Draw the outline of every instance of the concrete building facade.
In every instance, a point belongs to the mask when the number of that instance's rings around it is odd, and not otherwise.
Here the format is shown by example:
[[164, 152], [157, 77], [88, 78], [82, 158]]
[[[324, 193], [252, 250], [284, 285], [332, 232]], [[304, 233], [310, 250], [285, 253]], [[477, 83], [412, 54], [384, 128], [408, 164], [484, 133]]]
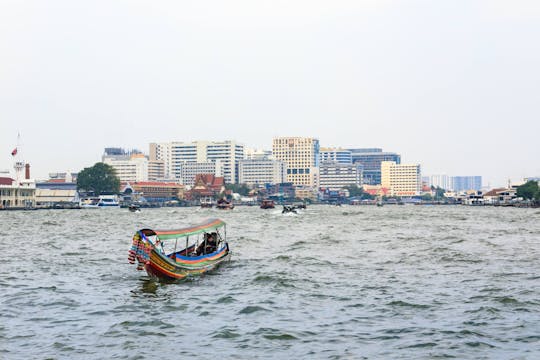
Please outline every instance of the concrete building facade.
[[412, 196], [419, 195], [422, 187], [420, 165], [416, 164], [398, 164], [392, 161], [383, 161], [381, 164], [381, 186], [384, 188], [389, 188], [393, 196]]
[[171, 178], [180, 179], [181, 169], [183, 163], [203, 163], [220, 161], [223, 165], [223, 175], [227, 183], [237, 183], [238, 179], [237, 172], [237, 163], [244, 158], [244, 146], [234, 141], [222, 141], [218, 142], [208, 141], [195, 141], [191, 142], [150, 143], [150, 160], [160, 160], [164, 162], [165, 176]]
[[0, 177], [0, 209], [15, 209], [34, 208], [36, 205], [36, 195], [35, 197], [36, 190], [35, 181], [27, 179], [17, 181], [8, 177]]
[[331, 162], [325, 161], [327, 162], [321, 162], [319, 169], [319, 187], [322, 188], [332, 190], [339, 190], [351, 185], [362, 186], [362, 165], [358, 164], [345, 164], [335, 161]]
[[111, 166], [115, 169], [117, 175], [121, 182], [147, 181], [149, 172], [149, 160], [144, 154], [138, 153], [127, 155], [104, 155], [102, 158], [102, 162]]
[[365, 184], [374, 185], [381, 184], [381, 163], [384, 161], [392, 161], [397, 164], [401, 164], [401, 157], [399, 154], [391, 152], [384, 152], [379, 148], [355, 148], [350, 150], [353, 163], [363, 165], [363, 183]]
[[296, 186], [306, 186], [318, 188], [318, 182], [319, 155], [320, 149], [319, 140], [314, 138], [292, 137], [279, 137], [273, 139], [273, 147], [272, 152], [275, 160], [283, 161], [287, 167], [287, 182], [291, 182]]
[[320, 148], [320, 163], [327, 162], [337, 162], [343, 164], [352, 164], [352, 153], [350, 150], [339, 148]]
[[453, 184], [452, 177], [447, 175], [431, 175], [429, 178], [429, 186], [432, 186], [441, 188], [447, 190], [452, 190], [453, 188]]
[[458, 192], [463, 191], [474, 190], [478, 191], [482, 189], [482, 176], [452, 176], [452, 190]]
[[266, 159], [246, 159], [239, 161], [238, 165], [239, 183], [244, 183], [249, 185], [266, 184], [277, 184], [286, 182], [287, 176], [287, 165], [282, 161]]

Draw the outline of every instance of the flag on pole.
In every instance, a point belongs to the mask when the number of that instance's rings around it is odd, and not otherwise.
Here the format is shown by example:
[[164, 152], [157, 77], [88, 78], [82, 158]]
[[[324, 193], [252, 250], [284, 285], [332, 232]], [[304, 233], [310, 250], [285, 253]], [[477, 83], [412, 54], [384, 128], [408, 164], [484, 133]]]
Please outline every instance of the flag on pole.
[[11, 153], [12, 156], [15, 156], [17, 153], [17, 148], [14, 148]]

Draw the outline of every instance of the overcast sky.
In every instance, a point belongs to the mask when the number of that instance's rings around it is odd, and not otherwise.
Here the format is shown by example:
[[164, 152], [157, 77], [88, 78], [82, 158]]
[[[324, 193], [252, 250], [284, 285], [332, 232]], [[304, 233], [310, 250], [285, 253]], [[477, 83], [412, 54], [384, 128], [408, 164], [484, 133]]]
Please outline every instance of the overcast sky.
[[401, 154], [403, 163], [421, 163], [423, 174], [483, 175], [485, 185], [502, 185], [529, 176], [540, 176], [540, 1], [476, 1], [294, 0], [100, 1], [48, 1], [0, 0], [0, 169], [12, 168], [10, 153], [21, 133], [21, 155], [32, 165], [33, 177], [45, 179], [50, 171], [78, 171], [100, 160], [105, 146], [135, 148], [148, 152], [149, 142], [234, 139], [250, 147], [271, 149], [273, 136], [306, 136], [319, 138], [321, 146], [354, 147], [378, 147]]

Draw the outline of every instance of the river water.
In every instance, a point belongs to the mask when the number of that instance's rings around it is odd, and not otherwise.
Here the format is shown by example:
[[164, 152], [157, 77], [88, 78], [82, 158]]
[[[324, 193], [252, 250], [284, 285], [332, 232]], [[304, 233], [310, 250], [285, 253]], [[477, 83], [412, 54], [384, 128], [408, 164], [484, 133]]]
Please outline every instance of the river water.
[[[278, 209], [262, 210], [257, 207], [238, 207], [231, 211], [193, 208], [142, 209], [142, 213], [131, 213], [124, 209], [54, 210], [0, 212], [0, 359], [149, 359], [156, 356], [165, 358], [306, 359], [421, 359], [425, 358], [540, 359], [540, 210], [484, 207], [436, 206], [311, 206], [298, 215], [282, 215]], [[224, 218], [233, 259], [205, 277], [177, 283], [156, 283], [127, 263], [132, 234], [139, 228], [179, 228], [210, 217]]]

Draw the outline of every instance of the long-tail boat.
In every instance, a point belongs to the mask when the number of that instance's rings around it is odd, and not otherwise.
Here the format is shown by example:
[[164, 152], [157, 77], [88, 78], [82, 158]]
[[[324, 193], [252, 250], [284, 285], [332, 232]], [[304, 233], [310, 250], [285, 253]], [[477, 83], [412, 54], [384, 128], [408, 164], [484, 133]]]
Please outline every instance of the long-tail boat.
[[210, 219], [202, 223], [184, 228], [173, 230], [162, 230], [142, 229], [137, 231], [133, 236], [131, 249], [129, 251], [128, 259], [131, 264], [138, 263], [137, 270], [145, 269], [149, 276], [161, 279], [183, 279], [189, 276], [198, 275], [213, 269], [221, 263], [230, 259], [229, 247], [226, 238], [226, 223], [219, 219]]

